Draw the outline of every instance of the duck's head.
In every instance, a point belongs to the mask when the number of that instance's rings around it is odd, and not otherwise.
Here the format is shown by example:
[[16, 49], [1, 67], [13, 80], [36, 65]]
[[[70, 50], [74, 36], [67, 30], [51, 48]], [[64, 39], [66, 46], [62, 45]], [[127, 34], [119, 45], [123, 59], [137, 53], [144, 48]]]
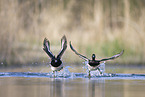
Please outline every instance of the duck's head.
[[92, 60], [95, 60], [95, 56], [96, 58], [95, 54], [92, 54]]

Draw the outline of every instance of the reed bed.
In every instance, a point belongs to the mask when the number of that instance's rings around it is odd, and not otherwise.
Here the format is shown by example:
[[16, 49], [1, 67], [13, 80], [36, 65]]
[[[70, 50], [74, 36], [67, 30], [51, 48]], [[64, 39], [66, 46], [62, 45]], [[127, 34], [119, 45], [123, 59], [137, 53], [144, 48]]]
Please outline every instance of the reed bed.
[[[0, 0], [0, 62], [0, 66], [8, 66], [28, 64], [35, 64], [33, 63], [42, 64], [48, 64], [49, 59], [42, 49], [43, 48], [42, 43], [45, 37], [50, 40], [51, 47], [51, 51], [55, 54], [59, 53], [60, 47], [60, 40], [63, 35], [66, 35], [69, 46], [69, 41], [72, 41], [73, 46], [81, 53], [89, 57], [90, 58], [92, 53], [97, 54], [97, 58], [102, 58], [111, 56], [114, 54], [119, 53], [123, 48], [125, 51], [124, 55], [114, 61], [111, 61], [108, 63], [113, 64], [117, 63], [125, 65], [132, 64], [145, 65], [145, 29], [144, 25], [145, 25], [145, 0], [83, 0], [23, 0]], [[64, 63], [79, 63], [83, 61], [72, 52], [68, 45], [68, 48], [63, 57]]]

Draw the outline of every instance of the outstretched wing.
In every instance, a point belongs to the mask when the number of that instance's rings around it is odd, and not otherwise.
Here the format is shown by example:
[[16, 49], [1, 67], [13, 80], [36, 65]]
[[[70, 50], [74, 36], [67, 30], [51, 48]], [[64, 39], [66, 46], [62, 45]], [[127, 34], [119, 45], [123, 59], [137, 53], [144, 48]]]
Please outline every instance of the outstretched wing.
[[80, 54], [75, 50], [71, 44], [71, 40], [70, 43], [70, 49], [71, 47], [72, 51], [76, 52], [74, 53], [76, 54], [83, 59], [88, 61], [89, 59], [86, 57]]
[[111, 60], [117, 58], [123, 54], [124, 52], [124, 50], [122, 50], [121, 53], [115, 55], [109, 58], [105, 58], [97, 61], [104, 61]]
[[67, 47], [67, 40], [65, 35], [64, 35], [61, 40], [61, 50], [58, 55], [57, 58], [61, 58], [61, 57], [66, 49]]
[[50, 44], [48, 39], [47, 41], [46, 37], [43, 42], [43, 47], [44, 45], [43, 49], [49, 56], [50, 58], [54, 58], [54, 56], [50, 50]]

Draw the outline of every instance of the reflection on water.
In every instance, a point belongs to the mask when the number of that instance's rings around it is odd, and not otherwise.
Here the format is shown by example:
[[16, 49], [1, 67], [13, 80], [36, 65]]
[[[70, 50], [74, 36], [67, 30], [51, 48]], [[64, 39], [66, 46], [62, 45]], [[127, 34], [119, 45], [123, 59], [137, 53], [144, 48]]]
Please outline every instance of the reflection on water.
[[0, 78], [0, 97], [144, 97], [145, 83], [145, 81], [143, 80], [114, 80], [98, 79], [94, 78], [90, 79], [86, 78], [66, 79], [44, 78], [20, 78], [10, 77], [8, 78]]
[[[119, 73], [104, 73], [104, 74], [100, 76], [97, 72], [92, 72], [92, 77], [88, 79], [87, 73], [81, 72], [69, 72], [67, 68], [71, 68], [69, 67], [63, 69], [63, 71], [58, 73], [56, 78], [52, 78], [52, 73], [44, 72], [36, 72], [35, 71], [33, 67], [33, 72], [22, 71], [23, 69], [16, 70], [12, 71], [8, 70], [9, 71], [3, 70], [1, 68], [0, 77], [0, 97], [144, 97], [145, 83], [145, 74]], [[132, 72], [139, 72], [136, 70]], [[106, 69], [103, 66], [104, 70]]]
[[61, 80], [57, 79], [52, 81], [52, 85], [50, 89], [50, 97], [63, 97], [63, 84]]
[[88, 91], [90, 91], [88, 93], [90, 94], [86, 97], [97, 97], [95, 96], [101, 97], [105, 97], [105, 80], [92, 80], [89, 82], [89, 86], [88, 89], [89, 87]]

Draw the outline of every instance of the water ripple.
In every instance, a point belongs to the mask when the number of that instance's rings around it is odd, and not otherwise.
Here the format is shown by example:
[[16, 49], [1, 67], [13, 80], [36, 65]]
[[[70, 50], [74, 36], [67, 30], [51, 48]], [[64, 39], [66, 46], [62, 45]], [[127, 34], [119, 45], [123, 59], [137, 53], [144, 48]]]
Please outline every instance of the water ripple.
[[105, 73], [102, 75], [94, 75], [90, 77], [89, 77], [87, 73], [68, 73], [70, 74], [62, 73], [57, 73], [54, 77], [54, 74], [50, 73], [41, 73], [25, 72], [0, 72], [0, 77], [24, 77], [35, 78], [33, 77], [38, 78], [55, 78], [53, 77], [58, 78], [73, 78], [71, 79], [76, 78], [92, 78], [101, 79], [99, 78], [103, 79], [101, 78], [106, 79], [134, 79], [145, 80], [145, 74], [118, 74], [120, 73], [116, 74], [110, 73]]

